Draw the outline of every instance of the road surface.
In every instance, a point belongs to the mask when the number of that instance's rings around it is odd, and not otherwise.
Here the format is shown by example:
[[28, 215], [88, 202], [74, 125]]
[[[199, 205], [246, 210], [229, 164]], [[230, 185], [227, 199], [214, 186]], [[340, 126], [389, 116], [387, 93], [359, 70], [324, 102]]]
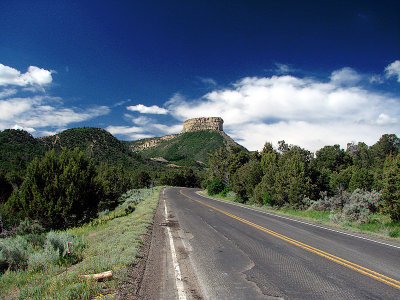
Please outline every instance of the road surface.
[[[209, 199], [196, 193], [197, 189], [168, 188], [161, 195], [160, 204], [164, 211], [164, 223], [159, 225], [163, 228], [166, 240], [162, 249], [168, 249], [163, 253], [164, 271], [158, 273], [164, 280], [156, 298], [171, 299], [360, 299], [400, 299], [400, 245], [372, 238], [365, 238], [347, 234], [247, 208], [231, 203]], [[175, 253], [175, 262], [171, 257], [171, 247]], [[167, 241], [172, 237], [172, 244]]]

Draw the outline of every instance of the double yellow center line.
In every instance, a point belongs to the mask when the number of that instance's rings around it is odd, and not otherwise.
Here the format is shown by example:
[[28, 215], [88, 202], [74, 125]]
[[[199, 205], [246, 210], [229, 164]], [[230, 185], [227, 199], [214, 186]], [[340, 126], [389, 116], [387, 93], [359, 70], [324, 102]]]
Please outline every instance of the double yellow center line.
[[321, 250], [288, 237], [244, 219], [229, 213], [216, 207], [199, 200], [191, 197], [185, 194], [180, 189], [180, 193], [184, 196], [203, 205], [239, 221], [273, 236], [313, 253], [335, 262], [365, 275], [385, 283], [398, 289], [400, 289], [400, 281], [394, 279], [379, 273], [346, 260]]

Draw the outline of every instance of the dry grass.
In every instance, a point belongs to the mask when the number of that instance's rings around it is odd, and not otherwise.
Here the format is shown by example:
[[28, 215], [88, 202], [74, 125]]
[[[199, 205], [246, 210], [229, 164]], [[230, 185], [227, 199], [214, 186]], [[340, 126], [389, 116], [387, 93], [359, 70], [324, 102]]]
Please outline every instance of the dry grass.
[[[133, 201], [127, 201], [115, 210], [103, 216], [96, 221], [78, 228], [74, 228], [69, 231], [84, 238], [88, 245], [84, 252], [84, 259], [72, 268], [68, 268], [50, 265], [44, 270], [38, 272], [29, 269], [25, 271], [6, 271], [0, 278], [0, 299], [94, 299], [113, 298], [112, 293], [108, 295], [103, 291], [110, 291], [116, 287], [119, 280], [126, 279], [127, 271], [126, 266], [136, 261], [136, 254], [141, 243], [140, 237], [147, 232], [152, 220], [159, 197], [160, 187], [133, 193], [130, 197], [139, 197], [144, 200], [136, 205], [138, 199], [130, 199]], [[113, 270], [114, 278], [100, 283], [90, 280], [80, 280], [79, 275], [98, 273]], [[126, 215], [126, 207], [135, 203], [135, 211]]]

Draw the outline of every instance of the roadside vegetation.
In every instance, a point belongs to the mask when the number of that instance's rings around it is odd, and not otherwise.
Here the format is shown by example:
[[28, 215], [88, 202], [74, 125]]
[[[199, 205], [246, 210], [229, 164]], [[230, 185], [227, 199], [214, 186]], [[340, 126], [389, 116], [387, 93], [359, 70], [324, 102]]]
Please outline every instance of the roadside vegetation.
[[341, 149], [339, 145], [326, 146], [314, 154], [297, 146], [289, 145], [283, 141], [279, 142], [279, 149], [274, 149], [270, 143], [266, 143], [262, 152], [247, 153], [238, 148], [234, 148], [228, 153], [220, 149], [209, 156], [209, 169], [202, 186], [211, 195], [216, 195], [242, 203], [272, 209], [278, 213], [284, 213], [318, 220], [320, 222], [357, 230], [374, 232], [381, 235], [396, 238], [400, 238], [400, 139], [394, 134], [382, 136], [378, 142], [369, 148], [365, 143], [349, 144], [346, 150]]
[[[142, 243], [141, 236], [146, 233], [152, 221], [154, 210], [158, 202], [160, 187], [150, 189], [130, 190], [119, 199], [120, 204], [114, 210], [101, 212], [99, 217], [82, 226], [71, 228], [67, 230], [43, 232], [43, 228], [37, 223], [31, 223], [27, 220], [19, 228], [18, 234], [0, 240], [0, 299], [92, 299], [96, 297], [101, 298], [107, 294], [111, 299], [118, 284], [121, 280], [127, 280], [127, 266], [135, 262], [137, 251]], [[93, 280], [80, 278], [80, 275], [101, 273], [106, 271], [112, 271], [113, 278], [98, 282]]]

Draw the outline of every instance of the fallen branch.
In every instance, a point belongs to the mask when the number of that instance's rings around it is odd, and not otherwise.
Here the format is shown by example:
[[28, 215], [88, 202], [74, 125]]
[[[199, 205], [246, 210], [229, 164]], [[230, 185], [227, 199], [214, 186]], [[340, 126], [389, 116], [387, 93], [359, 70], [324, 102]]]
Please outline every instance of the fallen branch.
[[110, 278], [114, 275], [112, 275], [112, 271], [107, 271], [105, 272], [96, 274], [82, 275], [79, 276], [80, 279], [93, 279], [99, 281], [99, 280], [103, 280], [105, 278]]

